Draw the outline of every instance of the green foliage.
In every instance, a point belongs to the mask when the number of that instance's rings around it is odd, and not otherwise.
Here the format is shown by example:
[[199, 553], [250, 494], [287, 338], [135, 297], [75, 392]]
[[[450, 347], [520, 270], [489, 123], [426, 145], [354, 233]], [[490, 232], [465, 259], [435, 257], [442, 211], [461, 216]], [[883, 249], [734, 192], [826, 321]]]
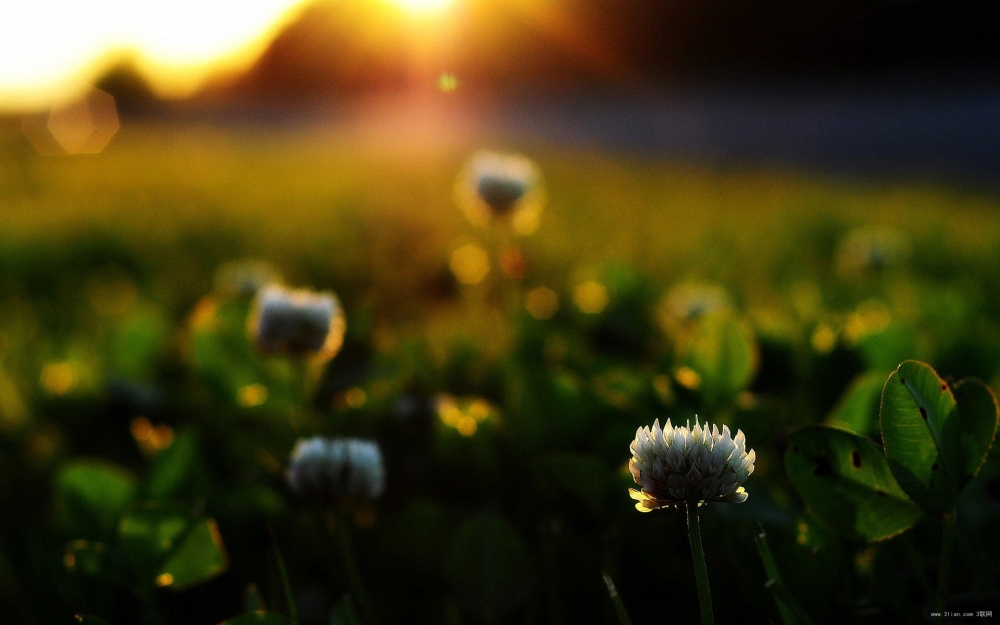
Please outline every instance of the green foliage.
[[878, 430], [879, 410], [882, 392], [885, 382], [885, 375], [878, 371], [870, 371], [859, 376], [853, 380], [833, 410], [826, 418], [824, 423], [831, 426], [843, 428], [864, 436], [870, 436]]
[[56, 479], [57, 503], [64, 526], [71, 535], [80, 538], [107, 539], [113, 535], [119, 518], [132, 500], [136, 490], [136, 480], [127, 470], [106, 462], [82, 460], [68, 463], [60, 471]]
[[758, 356], [755, 337], [749, 326], [728, 313], [714, 313], [706, 316], [698, 321], [682, 359], [683, 363], [697, 373], [700, 379], [699, 391], [710, 403], [723, 404], [728, 402], [751, 383], [758, 366]]
[[910, 497], [928, 510], [947, 513], [953, 509], [957, 495], [972, 478], [985, 460], [997, 428], [998, 411], [995, 397], [991, 389], [977, 380], [963, 379], [953, 387], [940, 378], [929, 365], [915, 361], [905, 361], [889, 376], [883, 392], [880, 416], [880, 422], [885, 451], [894, 475]]
[[88, 615], [75, 615], [75, 621], [81, 625], [108, 625], [106, 622], [96, 617]]
[[158, 585], [177, 589], [200, 583], [224, 571], [227, 565], [227, 557], [214, 520], [198, 515], [192, 515], [173, 509], [156, 506], [147, 506], [134, 509], [121, 521], [120, 545], [136, 578], [142, 583]]
[[495, 513], [481, 513], [468, 520], [457, 529], [446, 560], [446, 570], [450, 581], [464, 607], [484, 623], [499, 623], [511, 612], [518, 609], [529, 597], [534, 587], [534, 569], [527, 546], [515, 528]]
[[824, 426], [810, 426], [800, 429], [789, 436], [785, 461], [789, 478], [811, 511], [823, 522], [840, 533], [855, 540], [878, 541], [894, 536], [912, 526], [921, 516], [921, 509], [911, 502], [895, 480], [882, 451], [870, 440], [849, 432]]

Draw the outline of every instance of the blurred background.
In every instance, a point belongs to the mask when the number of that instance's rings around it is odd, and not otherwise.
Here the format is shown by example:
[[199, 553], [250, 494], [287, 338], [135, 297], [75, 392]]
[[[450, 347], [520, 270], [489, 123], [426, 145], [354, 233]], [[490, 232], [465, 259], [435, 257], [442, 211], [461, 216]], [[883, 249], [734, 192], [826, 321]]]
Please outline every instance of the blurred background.
[[[886, 378], [904, 358], [924, 359], [949, 382], [972, 375], [1000, 389], [1000, 37], [986, 2], [725, 0], [244, 0], [0, 2], [0, 623], [50, 624], [88, 613], [109, 624], [215, 623], [264, 609], [311, 623], [621, 623], [601, 572], [613, 579], [633, 623], [696, 622], [698, 608], [683, 513], [634, 511], [627, 462], [636, 428], [670, 416], [678, 425], [695, 416], [743, 430], [758, 459], [745, 504], [704, 507], [703, 530], [718, 622], [802, 623], [775, 601], [755, 538], [763, 528], [788, 589], [817, 623], [926, 623], [940, 558], [940, 519], [925, 514], [899, 537], [842, 532], [807, 508], [784, 466], [789, 437], [802, 425], [833, 424], [880, 444], [879, 399]], [[307, 364], [254, 347], [252, 313], [255, 292], [272, 281], [337, 293], [347, 322], [343, 346], [331, 361]], [[291, 493], [284, 472], [296, 439], [317, 434], [373, 438], [385, 455], [386, 492], [338, 517], [324, 502]], [[1000, 459], [995, 451], [958, 501], [958, 536], [951, 585], [956, 606], [1000, 606]], [[530, 221], [476, 215], [468, 208], [470, 158], [481, 149], [522, 153], [537, 170]], [[373, 606], [354, 617], [343, 606], [360, 577]]]

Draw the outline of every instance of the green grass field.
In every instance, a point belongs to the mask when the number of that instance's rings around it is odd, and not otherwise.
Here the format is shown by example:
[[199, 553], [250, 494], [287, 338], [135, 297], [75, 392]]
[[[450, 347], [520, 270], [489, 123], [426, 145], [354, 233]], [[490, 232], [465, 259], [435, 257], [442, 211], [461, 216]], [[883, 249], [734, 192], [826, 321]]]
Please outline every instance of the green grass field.
[[[878, 499], [846, 468], [829, 491], [825, 471], [796, 464], [802, 426], [835, 423], [881, 451], [879, 405], [883, 383], [904, 359], [928, 362], [953, 388], [966, 375], [1000, 385], [1000, 205], [994, 193], [907, 181], [853, 181], [799, 173], [701, 166], [620, 153], [581, 152], [535, 145], [512, 146], [537, 161], [548, 198], [536, 233], [516, 240], [499, 226], [472, 227], [454, 203], [455, 176], [478, 145], [465, 140], [392, 144], [327, 127], [289, 130], [130, 124], [98, 156], [38, 157], [11, 120], [0, 125], [0, 622], [67, 623], [78, 613], [110, 623], [217, 623], [260, 608], [308, 623], [622, 623], [600, 575], [609, 572], [634, 623], [696, 622], [698, 604], [683, 512], [667, 509], [639, 515], [628, 496], [630, 444], [638, 427], [671, 417], [677, 425], [695, 417], [741, 429], [757, 456], [744, 504], [713, 503], [702, 509], [703, 533], [717, 621], [843, 623], [920, 622], [936, 600], [943, 518], [957, 510], [958, 535], [945, 594], [956, 606], [1000, 606], [999, 464], [995, 452], [961, 494], [933, 505], [889, 476], [910, 521], [866, 507]], [[336, 291], [347, 315], [345, 346], [328, 365], [308, 367], [257, 352], [246, 334], [249, 300], [225, 294], [216, 272], [226, 263], [249, 258], [271, 262], [289, 285]], [[284, 467], [296, 439], [315, 434], [374, 438], [385, 456], [388, 488], [381, 499], [352, 508], [298, 496], [284, 484]], [[486, 253], [490, 272], [471, 285], [456, 279], [454, 252], [470, 244]], [[767, 532], [773, 557], [769, 569], [754, 544], [759, 525]], [[962, 424], [962, 449], [993, 436]], [[516, 247], [523, 267], [503, 272], [497, 258]], [[166, 541], [190, 546], [154, 546], [171, 522], [187, 529]], [[723, 292], [726, 305], [702, 315], [703, 296]], [[764, 587], [777, 568], [792, 599]], [[542, 286], [554, 292], [556, 305], [533, 307]], [[349, 615], [340, 599], [349, 594], [361, 615]], [[287, 565], [287, 594], [274, 548]], [[351, 544], [357, 568], [337, 549]], [[837, 511], [817, 502], [848, 498]]]

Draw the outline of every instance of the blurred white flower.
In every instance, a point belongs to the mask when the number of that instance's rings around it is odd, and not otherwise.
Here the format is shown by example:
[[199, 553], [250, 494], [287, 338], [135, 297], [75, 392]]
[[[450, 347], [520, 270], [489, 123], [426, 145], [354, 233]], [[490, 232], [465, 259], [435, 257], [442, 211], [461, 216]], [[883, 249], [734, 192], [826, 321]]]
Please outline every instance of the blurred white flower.
[[906, 234], [893, 228], [858, 227], [845, 234], [838, 243], [836, 253], [836, 263], [839, 270], [847, 273], [867, 270], [880, 271], [905, 264], [912, 252], [912, 242]]
[[269, 284], [277, 282], [281, 279], [279, 271], [270, 263], [264, 260], [251, 258], [242, 260], [228, 262], [220, 266], [216, 271], [214, 277], [214, 284], [217, 291], [224, 295], [250, 298], [257, 294], [260, 289]]
[[318, 293], [307, 289], [293, 290], [277, 285], [268, 285], [258, 292], [249, 322], [249, 328], [254, 341], [263, 352], [270, 354], [283, 352], [295, 357], [314, 357], [320, 359], [330, 359], [340, 350], [346, 328], [343, 311], [337, 298], [332, 292]]
[[726, 425], [720, 432], [716, 425], [700, 425], [696, 420], [694, 427], [686, 426], [673, 427], [669, 418], [662, 430], [657, 419], [651, 429], [647, 426], [638, 429], [630, 448], [632, 453], [629, 468], [640, 490], [630, 489], [630, 496], [637, 501], [636, 508], [644, 512], [685, 502], [712, 501], [738, 503], [745, 501], [748, 495], [741, 485], [753, 471], [755, 454], [754, 450], [746, 451], [744, 434], [739, 430], [734, 438]]
[[695, 282], [684, 282], [676, 285], [669, 290], [660, 303], [660, 313], [665, 320], [685, 322], [696, 319], [713, 312], [730, 309], [732, 305], [731, 299], [727, 291], [720, 286]]
[[465, 213], [470, 222], [478, 226], [483, 226], [493, 220], [507, 220], [518, 235], [529, 235], [537, 229], [539, 215], [545, 201], [540, 172], [532, 160], [519, 155], [482, 151], [475, 154], [458, 178], [455, 191], [456, 201]]
[[320, 436], [307, 439], [300, 439], [291, 453], [286, 478], [291, 490], [303, 495], [313, 495], [330, 499], [344, 497], [355, 499], [374, 500], [383, 493], [385, 485], [385, 472], [381, 451], [376, 441], [351, 438], [326, 439]]

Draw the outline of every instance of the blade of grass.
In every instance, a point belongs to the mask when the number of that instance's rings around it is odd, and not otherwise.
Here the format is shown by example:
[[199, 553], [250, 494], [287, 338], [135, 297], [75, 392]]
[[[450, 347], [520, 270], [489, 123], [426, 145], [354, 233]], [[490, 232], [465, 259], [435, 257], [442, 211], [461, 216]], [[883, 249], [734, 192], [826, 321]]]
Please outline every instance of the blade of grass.
[[768, 542], [766, 534], [762, 526], [758, 522], [758, 530], [755, 539], [768, 579], [764, 586], [773, 594], [783, 625], [795, 625], [799, 623], [806, 625], [814, 625], [814, 622], [806, 611], [797, 601], [784, 584], [777, 564]]
[[274, 531], [272, 526], [268, 523], [268, 528], [271, 535], [275, 556], [283, 586], [289, 616], [295, 625], [299, 624], [298, 617], [297, 606], [294, 599], [291, 586], [283, 558], [279, 549]]
[[606, 586], [615, 609], [619, 625], [632, 625], [631, 620], [619, 595], [613, 581], [610, 576], [606, 571], [602, 571], [603, 580]]

